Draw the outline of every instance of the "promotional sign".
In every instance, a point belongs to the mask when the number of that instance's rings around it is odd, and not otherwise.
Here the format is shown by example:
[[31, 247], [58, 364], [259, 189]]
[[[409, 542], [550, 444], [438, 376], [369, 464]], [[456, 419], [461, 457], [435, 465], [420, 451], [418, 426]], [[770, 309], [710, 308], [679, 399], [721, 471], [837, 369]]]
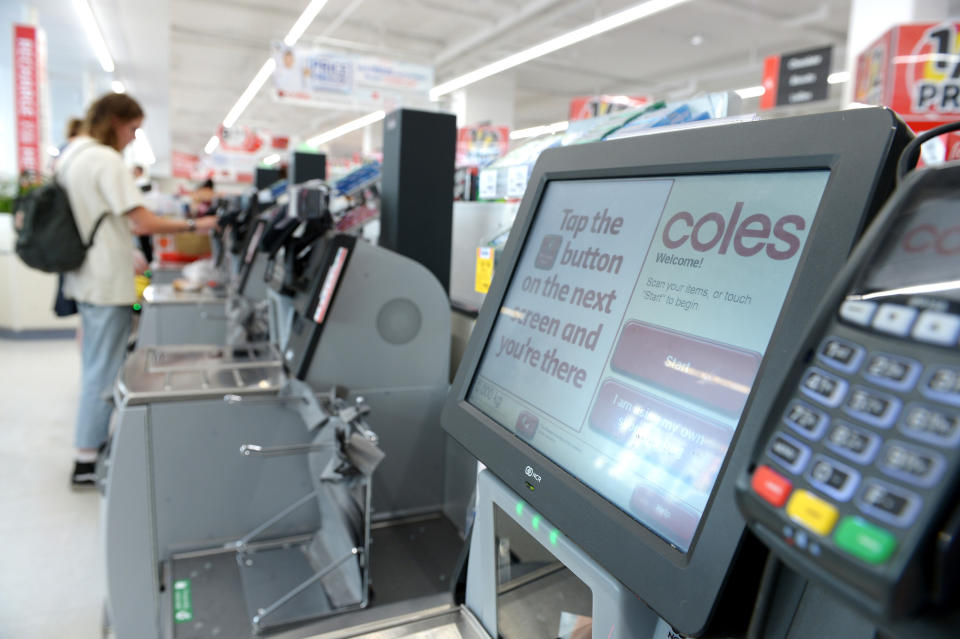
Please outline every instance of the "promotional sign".
[[28, 171], [37, 175], [42, 170], [41, 139], [41, 115], [39, 73], [39, 53], [37, 29], [32, 26], [15, 24], [14, 28], [13, 45], [14, 104], [17, 146], [17, 165], [19, 174]]
[[507, 152], [509, 144], [509, 127], [478, 126], [474, 127], [463, 127], [458, 130], [455, 167], [476, 167], [481, 168], [486, 166]]
[[172, 151], [171, 156], [171, 165], [173, 177], [177, 177], [189, 179], [195, 179], [195, 175], [198, 171], [200, 160], [199, 156], [177, 151]]
[[273, 76], [275, 99], [279, 100], [333, 107], [351, 106], [356, 108], [379, 107], [390, 109], [406, 104], [417, 104], [428, 100], [428, 93], [433, 84], [433, 68], [371, 56], [363, 56], [307, 46], [290, 47], [278, 42], [273, 44], [272, 53], [276, 66]]
[[596, 96], [579, 96], [571, 100], [568, 119], [572, 121], [593, 118], [618, 111], [644, 106], [650, 102], [650, 98], [643, 96], [623, 96], [600, 95]]
[[828, 94], [827, 78], [830, 72], [832, 53], [832, 47], [824, 47], [776, 56], [771, 56], [765, 59], [763, 82], [765, 90], [760, 103], [761, 109], [768, 109], [776, 106], [802, 104], [826, 99]]
[[954, 120], [960, 115], [960, 40], [958, 36], [959, 22], [942, 22], [905, 25], [894, 27], [879, 38], [857, 57], [854, 101], [888, 106], [898, 113], [917, 133]]

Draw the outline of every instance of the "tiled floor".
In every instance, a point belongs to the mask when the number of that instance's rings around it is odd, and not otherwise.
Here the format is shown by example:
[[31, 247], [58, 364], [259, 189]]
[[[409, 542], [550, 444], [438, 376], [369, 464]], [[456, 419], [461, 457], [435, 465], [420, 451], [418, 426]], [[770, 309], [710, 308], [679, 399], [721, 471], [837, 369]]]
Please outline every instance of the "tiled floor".
[[80, 371], [79, 350], [74, 340], [0, 340], [0, 639], [91, 639], [100, 638], [104, 585], [98, 527], [99, 505], [96, 491], [74, 492], [69, 487], [74, 415]]

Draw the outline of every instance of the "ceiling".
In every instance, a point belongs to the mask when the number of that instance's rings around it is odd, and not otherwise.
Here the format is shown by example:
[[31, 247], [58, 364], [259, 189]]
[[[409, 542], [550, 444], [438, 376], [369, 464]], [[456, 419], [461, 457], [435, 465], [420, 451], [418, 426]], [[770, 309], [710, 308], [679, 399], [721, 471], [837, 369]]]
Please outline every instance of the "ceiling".
[[[843, 66], [851, 0], [693, 0], [687, 3], [524, 64], [514, 71], [516, 86], [514, 128], [521, 128], [565, 119], [572, 96], [604, 93], [649, 95], [656, 98], [683, 98], [705, 91], [740, 88], [760, 84], [763, 60], [768, 55], [834, 44], [834, 70]], [[638, 0], [485, 0], [329, 0], [300, 42], [435, 66], [435, 81], [440, 82], [635, 4]], [[172, 149], [198, 154], [268, 56], [271, 42], [282, 39], [306, 5], [308, 0], [169, 0], [169, 72], [164, 79], [169, 85], [169, 124]], [[360, 113], [278, 104], [271, 99], [267, 85], [239, 119], [239, 124], [263, 128], [273, 133], [305, 138], [357, 117]], [[331, 154], [348, 154], [361, 148], [359, 132], [332, 143]], [[121, 0], [99, 0], [97, 4], [122, 10]]]

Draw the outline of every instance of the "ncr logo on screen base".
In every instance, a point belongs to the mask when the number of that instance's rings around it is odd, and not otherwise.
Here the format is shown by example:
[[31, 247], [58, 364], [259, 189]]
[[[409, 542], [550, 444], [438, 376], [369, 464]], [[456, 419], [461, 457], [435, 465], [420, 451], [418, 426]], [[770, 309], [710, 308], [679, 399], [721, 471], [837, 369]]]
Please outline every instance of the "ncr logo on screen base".
[[718, 254], [725, 255], [732, 246], [735, 253], [743, 257], [750, 257], [764, 252], [772, 260], [786, 260], [794, 257], [802, 243], [796, 232], [805, 231], [806, 223], [803, 217], [795, 214], [785, 215], [775, 220], [763, 213], [752, 214], [740, 220], [744, 202], [737, 202], [728, 218], [717, 212], [710, 212], [697, 219], [688, 211], [677, 212], [667, 221], [662, 234], [662, 242], [668, 249], [676, 249], [687, 243], [697, 252], [708, 252], [716, 248]]

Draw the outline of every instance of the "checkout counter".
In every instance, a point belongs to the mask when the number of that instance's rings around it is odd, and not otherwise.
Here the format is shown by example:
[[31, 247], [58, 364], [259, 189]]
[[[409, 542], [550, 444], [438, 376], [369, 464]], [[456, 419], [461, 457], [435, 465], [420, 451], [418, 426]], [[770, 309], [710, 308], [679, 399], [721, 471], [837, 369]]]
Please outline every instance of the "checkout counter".
[[[468, 556], [451, 575], [447, 595], [377, 609], [378, 579], [372, 579], [373, 604], [317, 622], [277, 628], [217, 625], [218, 632], [318, 639], [412, 637], [619, 639], [698, 637], [948, 637], [956, 634], [956, 591], [916, 606], [871, 610], [846, 580], [809, 568], [828, 544], [816, 521], [794, 513], [789, 538], [762, 533], [741, 495], [767, 446], [768, 426], [782, 415], [781, 389], [809, 366], [799, 346], [813, 325], [811, 311], [826, 297], [860, 235], [894, 188], [894, 165], [910, 134], [889, 110], [864, 110], [683, 130], [544, 152], [535, 167], [491, 288], [443, 408], [442, 427], [485, 467], [477, 477]], [[112, 460], [123, 445], [138, 452], [136, 476], [109, 479], [107, 497], [107, 549], [140, 503], [139, 552], [107, 558], [112, 609], [153, 611], [149, 624], [117, 636], [213, 636], [208, 618], [179, 622], [169, 574], [200, 580], [215, 546], [261, 520], [268, 495], [290, 496], [309, 482], [303, 467], [243, 475], [228, 450], [259, 436], [264, 450], [304, 427], [280, 383], [263, 378], [262, 396], [232, 405], [257, 412], [224, 420], [220, 386], [204, 404], [139, 407], [128, 390]], [[375, 303], [365, 307], [374, 271], [356, 266], [378, 249], [342, 238], [332, 244], [313, 301], [297, 314], [282, 361], [287, 375], [306, 381], [313, 393], [350, 371], [363, 380], [358, 354], [369, 346], [362, 329], [373, 321], [391, 344], [412, 331], [416, 314], [398, 302], [395, 319], [382, 323]], [[435, 463], [388, 477], [390, 487], [403, 491], [435, 485], [441, 471]], [[339, 304], [364, 310], [337, 328], [350, 342], [329, 339]], [[378, 477], [390, 458], [383, 427], [372, 428], [387, 456], [372, 472], [375, 501]], [[111, 505], [111, 490], [143, 485], [137, 499]], [[935, 526], [924, 530], [926, 544], [954, 547]], [[127, 608], [120, 603], [135, 589], [154, 603]], [[946, 499], [956, 504], [957, 473], [944, 477]], [[133, 582], [119, 568], [133, 562], [142, 572]], [[376, 394], [363, 395], [377, 415]], [[188, 574], [176, 562], [195, 559]], [[313, 531], [317, 521], [297, 522]], [[376, 571], [376, 542], [370, 567]]]

